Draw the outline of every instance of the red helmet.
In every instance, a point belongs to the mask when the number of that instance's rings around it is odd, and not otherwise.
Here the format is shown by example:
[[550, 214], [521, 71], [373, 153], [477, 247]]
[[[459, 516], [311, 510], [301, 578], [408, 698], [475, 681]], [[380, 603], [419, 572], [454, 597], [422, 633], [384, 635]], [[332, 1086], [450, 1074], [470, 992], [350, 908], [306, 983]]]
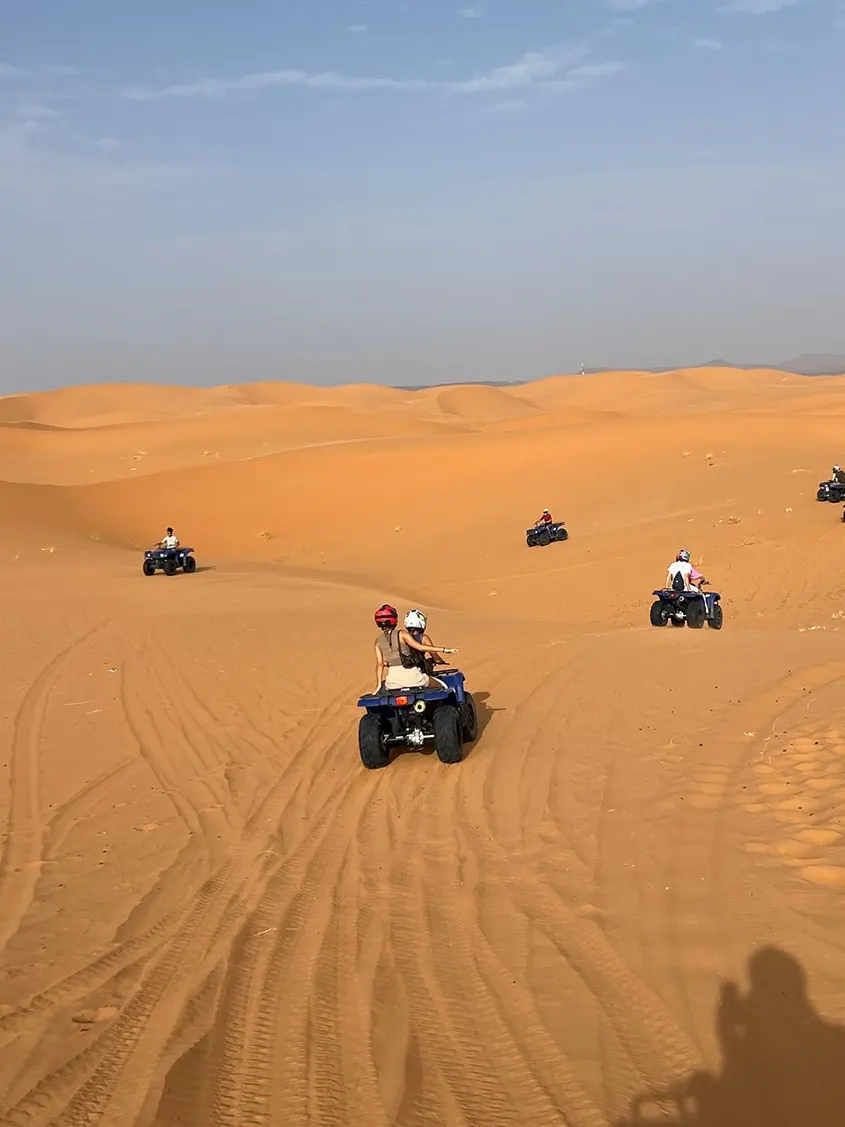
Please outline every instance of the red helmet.
[[396, 608], [384, 603], [375, 613], [375, 622], [380, 628], [395, 627], [398, 623], [398, 613]]

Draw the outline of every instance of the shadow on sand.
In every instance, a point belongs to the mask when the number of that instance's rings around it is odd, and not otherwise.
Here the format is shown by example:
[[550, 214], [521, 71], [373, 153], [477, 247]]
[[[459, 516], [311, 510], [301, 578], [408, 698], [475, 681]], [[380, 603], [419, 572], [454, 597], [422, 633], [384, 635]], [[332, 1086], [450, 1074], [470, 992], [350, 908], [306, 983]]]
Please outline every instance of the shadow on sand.
[[507, 711], [502, 708], [492, 708], [489, 704], [489, 693], [483, 692], [473, 692], [473, 698], [475, 702], [478, 719], [478, 739], [480, 740], [496, 712]]
[[717, 1011], [717, 1028], [722, 1054], [721, 1073], [697, 1072], [671, 1090], [643, 1094], [633, 1101], [629, 1116], [614, 1123], [613, 1127], [831, 1127], [845, 1127], [845, 1028], [826, 1021], [814, 1010], [807, 996], [805, 974], [797, 959], [777, 948], [765, 947], [752, 954], [748, 964], [750, 986], [745, 995], [734, 981], [724, 983]]

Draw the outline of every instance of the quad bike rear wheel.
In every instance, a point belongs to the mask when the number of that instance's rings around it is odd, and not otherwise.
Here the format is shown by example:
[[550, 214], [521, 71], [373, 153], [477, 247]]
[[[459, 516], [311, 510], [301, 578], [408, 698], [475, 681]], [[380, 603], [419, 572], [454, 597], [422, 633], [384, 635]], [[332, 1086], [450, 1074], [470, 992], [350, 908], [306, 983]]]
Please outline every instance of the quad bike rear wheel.
[[359, 720], [359, 751], [362, 763], [367, 770], [383, 769], [389, 763], [390, 751], [385, 745], [383, 727], [382, 723], [379, 717], [371, 713], [365, 713]]
[[436, 750], [439, 760], [445, 764], [454, 764], [460, 762], [463, 756], [461, 721], [458, 708], [452, 705], [441, 705], [434, 714], [434, 729]]
[[688, 626], [693, 629], [701, 629], [707, 617], [705, 607], [702, 602], [696, 600], [689, 605], [686, 611], [686, 618]]
[[712, 617], [708, 619], [708, 626], [712, 629], [718, 630], [722, 628], [723, 622], [723, 611], [720, 604], [716, 603], [713, 608]]
[[656, 600], [652, 605], [650, 609], [650, 621], [652, 626], [657, 627], [665, 627], [667, 623], [667, 618], [662, 601]]
[[192, 573], [196, 571], [197, 566], [196, 559], [191, 556], [186, 556], [183, 565], [183, 570], [187, 573]]

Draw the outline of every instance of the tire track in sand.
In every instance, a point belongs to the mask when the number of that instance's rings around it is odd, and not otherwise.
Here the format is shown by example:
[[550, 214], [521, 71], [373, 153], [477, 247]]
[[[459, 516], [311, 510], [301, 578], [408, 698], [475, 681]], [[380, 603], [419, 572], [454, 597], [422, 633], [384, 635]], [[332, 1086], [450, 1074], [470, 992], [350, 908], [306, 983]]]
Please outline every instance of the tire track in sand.
[[[137, 991], [111, 1025], [92, 1047], [43, 1080], [4, 1114], [3, 1125], [49, 1123], [59, 1127], [81, 1127], [102, 1121], [104, 1116], [134, 1122], [194, 984], [209, 975], [209, 959], [224, 958], [245, 917], [259, 902], [273, 871], [267, 863], [268, 843], [278, 833], [281, 820], [300, 787], [299, 773], [319, 771], [320, 761], [302, 762], [316, 750], [308, 740], [296, 752], [291, 763], [298, 770], [285, 773], [267, 795], [243, 838], [180, 915], [178, 925], [148, 962]], [[318, 715], [312, 729], [319, 731], [322, 726]], [[323, 757], [336, 746], [333, 738]], [[340, 711], [337, 705], [321, 715]]]
[[[66, 978], [31, 998], [26, 1004], [0, 1016], [0, 1035], [21, 1033], [50, 1012], [87, 996], [133, 966], [148, 961], [154, 952], [165, 944], [170, 933], [175, 931], [190, 906], [180, 901], [179, 907], [163, 914], [141, 934], [120, 942], [118, 946]], [[276, 783], [277, 790], [287, 783], [280, 815], [287, 813], [288, 807], [297, 797], [302, 782], [292, 773]], [[333, 717], [339, 710], [332, 707], [312, 721], [303, 737], [303, 745], [308, 746], [321, 728], [326, 715]], [[159, 881], [154, 893], [157, 898], [166, 879], [172, 875], [170, 869]], [[247, 826], [247, 830], [254, 827], [262, 812], [260, 807]], [[315, 772], [308, 771], [306, 764], [302, 764], [304, 775], [319, 774], [320, 764], [316, 765]], [[300, 762], [303, 757], [300, 752], [295, 758]]]
[[[493, 802], [493, 784], [501, 774], [506, 793], [519, 794], [525, 773], [534, 783], [534, 773], [530, 756], [514, 755], [511, 747], [509, 754], [492, 761], [485, 774], [483, 791], [472, 785], [469, 774], [456, 780], [462, 799], [462, 809], [450, 811], [449, 820], [459, 829], [458, 836], [462, 851], [488, 860], [495, 874], [492, 878], [502, 894], [508, 896], [515, 912], [523, 917], [553, 944], [567, 964], [575, 971], [603, 1013], [640, 1074], [652, 1084], [664, 1082], [668, 1069], [683, 1077], [698, 1065], [698, 1054], [656, 994], [625, 965], [599, 926], [572, 909], [542, 876], [514, 860], [513, 853], [520, 846], [525, 824], [515, 820], [513, 807]], [[566, 674], [569, 664], [544, 678], [531, 697], [540, 717], [551, 711], [560, 695], [559, 679]], [[570, 774], [580, 772], [579, 758], [595, 762], [595, 755], [571, 752]], [[537, 795], [532, 799], [535, 811], [547, 808]], [[566, 740], [583, 739], [567, 728]], [[497, 972], [487, 956], [491, 975]], [[525, 996], [523, 1005], [532, 1000]]]
[[[377, 780], [349, 778], [325, 815], [278, 868], [248, 926], [248, 932], [231, 973], [223, 1012], [216, 1022], [222, 1031], [215, 1055], [218, 1080], [213, 1102], [215, 1127], [238, 1127], [242, 1124], [313, 1123], [313, 1078], [308, 1076], [322, 1050], [309, 1031], [315, 974], [320, 954], [339, 914], [338, 891], [364, 814]], [[366, 1121], [376, 1127], [387, 1127], [376, 1101], [368, 1100]], [[334, 1070], [325, 1078], [330, 1087], [343, 1083]]]
[[39, 862], [43, 860], [44, 834], [41, 818], [39, 767], [39, 748], [43, 726], [51, 694], [66, 662], [84, 643], [106, 627], [105, 621], [85, 633], [60, 652], [43, 668], [26, 693], [14, 721], [9, 778], [10, 809], [7, 836], [0, 863], [0, 956], [17, 932], [30, 906], [40, 871]]

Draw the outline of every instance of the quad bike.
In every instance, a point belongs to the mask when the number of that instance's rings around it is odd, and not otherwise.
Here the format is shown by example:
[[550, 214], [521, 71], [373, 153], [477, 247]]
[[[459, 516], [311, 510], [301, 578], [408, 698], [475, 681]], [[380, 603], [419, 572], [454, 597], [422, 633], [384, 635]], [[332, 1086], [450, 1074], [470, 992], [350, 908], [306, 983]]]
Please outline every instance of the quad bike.
[[834, 480], [820, 482], [817, 491], [817, 501], [839, 503], [845, 501], [845, 484]]
[[363, 765], [368, 769], [384, 768], [389, 762], [392, 747], [399, 746], [421, 749], [426, 743], [433, 743], [441, 763], [452, 764], [462, 761], [464, 744], [474, 742], [478, 734], [477, 711], [472, 695], [466, 691], [464, 674], [456, 669], [437, 670], [436, 675], [447, 687], [386, 690], [361, 697], [357, 704], [366, 710], [359, 720], [359, 751]]
[[568, 533], [562, 521], [533, 527], [526, 530], [526, 540], [527, 546], [546, 546], [555, 541], [564, 541], [568, 539]]
[[197, 565], [196, 559], [191, 554], [194, 550], [190, 547], [181, 547], [177, 548], [156, 548], [145, 550], [143, 565], [143, 573], [147, 576], [153, 576], [157, 570], [162, 570], [168, 576], [175, 575], [180, 568], [187, 573], [192, 573], [196, 571]]
[[[669, 622], [675, 627], [683, 627], [686, 623], [690, 628], [699, 629], [706, 623], [712, 629], [721, 629], [723, 622], [723, 611], [720, 603], [721, 595], [717, 592], [674, 591], [671, 587], [652, 591], [657, 598], [650, 608], [650, 621], [652, 626], [663, 627]], [[700, 581], [699, 586], [703, 586], [705, 581]]]

